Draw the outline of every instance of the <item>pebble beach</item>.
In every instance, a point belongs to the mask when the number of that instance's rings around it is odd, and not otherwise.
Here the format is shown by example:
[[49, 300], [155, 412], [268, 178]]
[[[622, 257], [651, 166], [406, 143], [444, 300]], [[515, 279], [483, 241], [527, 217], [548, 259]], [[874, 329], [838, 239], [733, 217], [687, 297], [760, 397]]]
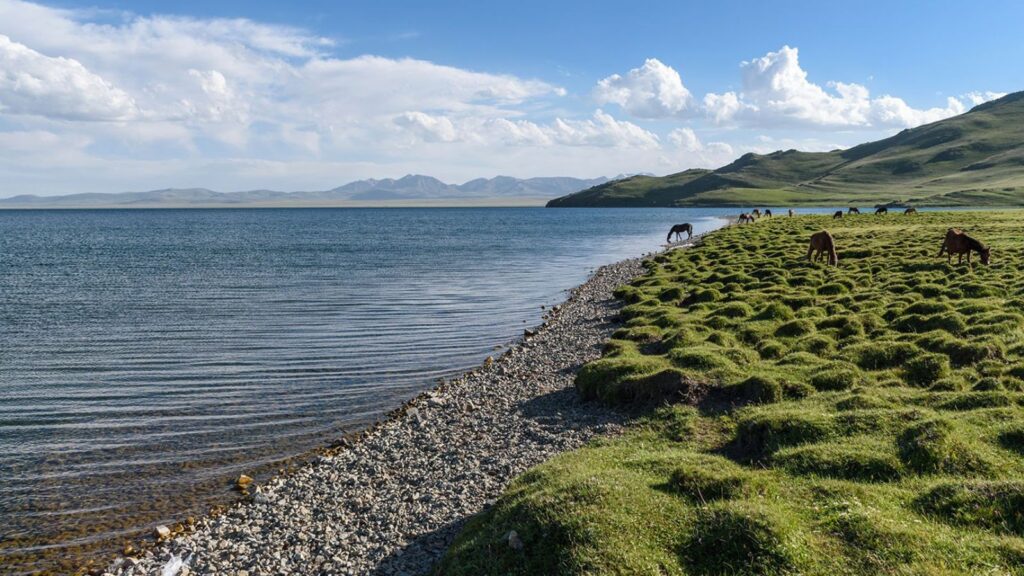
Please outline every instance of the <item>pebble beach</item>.
[[249, 496], [221, 514], [200, 519], [189, 531], [165, 534], [162, 542], [138, 555], [116, 558], [104, 573], [116, 576], [214, 574], [245, 576], [277, 574], [342, 574], [416, 575], [429, 573], [469, 518], [490, 506], [513, 478], [556, 454], [577, 448], [596, 435], [617, 433], [627, 416], [593, 403], [582, 403], [573, 387], [574, 374], [582, 365], [600, 356], [602, 346], [615, 328], [619, 304], [612, 295], [614, 289], [643, 272], [642, 259], [630, 259], [598, 269], [587, 282], [573, 290], [566, 302], [549, 310], [544, 325], [528, 332], [502, 355], [415, 398], [384, 421], [295, 472], [249, 488]]

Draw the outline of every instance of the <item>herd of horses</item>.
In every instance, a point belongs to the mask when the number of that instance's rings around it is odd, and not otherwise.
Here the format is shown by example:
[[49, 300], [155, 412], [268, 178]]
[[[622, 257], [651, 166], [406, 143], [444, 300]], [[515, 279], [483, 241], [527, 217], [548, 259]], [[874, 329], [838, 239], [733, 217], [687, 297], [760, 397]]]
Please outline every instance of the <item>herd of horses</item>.
[[[958, 264], [962, 263], [965, 254], [969, 267], [971, 264], [971, 254], [977, 251], [983, 264], [989, 265], [991, 256], [991, 249], [982, 242], [955, 228], [948, 229], [937, 256], [947, 254], [947, 262], [951, 263], [952, 255], [958, 255]], [[811, 235], [807, 255], [808, 261], [817, 262], [826, 257], [829, 266], [838, 266], [838, 254], [833, 236], [826, 229]], [[736, 220], [740, 224], [752, 223], [760, 217], [772, 218], [772, 213], [770, 209], [763, 210], [755, 209], [750, 212], [741, 213]], [[668, 243], [674, 234], [677, 241], [682, 239], [682, 234], [687, 233], [687, 239], [692, 238], [693, 228], [690, 223], [672, 225], [667, 238]], [[888, 214], [888, 208], [884, 206], [876, 208], [875, 214]], [[916, 214], [917, 210], [912, 207], [904, 209], [904, 215]], [[833, 213], [833, 219], [841, 218], [845, 215], [841, 209]], [[847, 214], [860, 214], [859, 208], [849, 207]], [[789, 218], [795, 215], [794, 210], [788, 209]]]

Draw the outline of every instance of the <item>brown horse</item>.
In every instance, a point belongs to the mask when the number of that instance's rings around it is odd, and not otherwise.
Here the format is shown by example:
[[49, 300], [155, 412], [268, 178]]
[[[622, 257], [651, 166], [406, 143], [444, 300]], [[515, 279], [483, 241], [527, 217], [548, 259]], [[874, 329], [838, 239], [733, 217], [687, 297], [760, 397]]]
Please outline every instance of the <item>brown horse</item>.
[[793, 209], [788, 209], [788, 216], [790, 217], [794, 216], [795, 213]]
[[833, 218], [836, 219], [842, 218], [844, 214], [842, 210], [838, 210], [833, 214]]
[[848, 209], [848, 213], [851, 214], [858, 214], [859, 216], [860, 212], [859, 209], [855, 207], [849, 207]]
[[770, 209], [766, 209], [764, 212], [765, 217], [770, 218], [773, 216], [772, 213]]
[[828, 264], [831, 266], [837, 266], [838, 258], [833, 237], [828, 231], [822, 230], [822, 231], [812, 234], [807, 255], [808, 261], [817, 262], [826, 252], [828, 255]]
[[755, 208], [751, 213], [751, 215], [755, 218], [759, 218], [761, 217], [761, 213], [759, 209]]
[[988, 265], [990, 261], [991, 250], [983, 243], [971, 237], [959, 229], [952, 228], [947, 231], [945, 238], [938, 254], [940, 257], [945, 251], [947, 255], [947, 262], [951, 264], [951, 258], [954, 254], [958, 255], [958, 264], [963, 262], [963, 254], [966, 254], [968, 265], [971, 265], [971, 251], [978, 252], [983, 264]]
[[904, 212], [905, 215], [913, 214], [917, 214], [917, 209], [913, 207], [908, 207]]
[[887, 214], [888, 210], [886, 206], [881, 206], [876, 209], [875, 213], [876, 215], [883, 214]]
[[693, 228], [690, 223], [678, 224], [671, 227], [665, 242], [670, 242], [674, 233], [677, 241], [681, 240], [682, 233], [687, 233], [687, 239], [692, 238]]
[[754, 222], [754, 217], [747, 213], [741, 213], [737, 219], [739, 224]]

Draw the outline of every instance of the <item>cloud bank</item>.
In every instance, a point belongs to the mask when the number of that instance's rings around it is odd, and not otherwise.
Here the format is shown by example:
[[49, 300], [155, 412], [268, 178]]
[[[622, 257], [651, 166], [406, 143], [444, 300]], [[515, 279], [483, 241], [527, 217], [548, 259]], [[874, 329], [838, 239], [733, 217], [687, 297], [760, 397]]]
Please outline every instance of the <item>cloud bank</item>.
[[245, 20], [63, 10], [20, 0], [0, 0], [0, 196], [196, 186], [233, 190], [251, 188], [324, 189], [352, 179], [427, 173], [452, 181], [496, 174], [593, 176], [629, 172], [667, 173], [697, 166], [713, 167], [729, 162], [737, 154], [765, 147], [765, 140], [748, 131], [835, 128], [887, 130], [930, 122], [1000, 95], [977, 91], [933, 109], [916, 109], [894, 96], [872, 97], [864, 86], [848, 83], [813, 84], [799, 64], [797, 48], [786, 47], [740, 64], [741, 90], [694, 96], [677, 70], [656, 58], [648, 58], [638, 67], [598, 79], [577, 95], [548, 80], [457, 67], [421, 59], [362, 54], [343, 39], [326, 38], [299, 28]]

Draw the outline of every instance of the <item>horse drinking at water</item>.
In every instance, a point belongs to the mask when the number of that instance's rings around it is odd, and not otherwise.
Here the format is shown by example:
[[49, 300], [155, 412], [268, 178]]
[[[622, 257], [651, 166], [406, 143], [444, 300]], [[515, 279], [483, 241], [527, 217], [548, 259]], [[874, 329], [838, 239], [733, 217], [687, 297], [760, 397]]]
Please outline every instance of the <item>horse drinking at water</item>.
[[681, 240], [681, 234], [685, 232], [687, 235], [687, 239], [692, 238], [693, 227], [689, 222], [684, 224], [678, 224], [673, 226], [667, 236], [666, 242], [670, 242], [673, 234], [675, 234], [677, 241]]
[[837, 266], [838, 258], [833, 237], [828, 231], [823, 230], [811, 235], [807, 257], [809, 261], [816, 262], [826, 253], [828, 254], [828, 264], [832, 266]]
[[990, 260], [990, 249], [983, 243], [971, 237], [959, 229], [952, 228], [947, 231], [945, 238], [938, 254], [940, 257], [945, 251], [947, 254], [947, 262], [951, 264], [951, 258], [954, 254], [958, 255], [958, 264], [962, 262], [964, 253], [967, 255], [967, 261], [970, 266], [971, 262], [971, 251], [978, 252], [981, 258], [982, 264], [988, 265]]

